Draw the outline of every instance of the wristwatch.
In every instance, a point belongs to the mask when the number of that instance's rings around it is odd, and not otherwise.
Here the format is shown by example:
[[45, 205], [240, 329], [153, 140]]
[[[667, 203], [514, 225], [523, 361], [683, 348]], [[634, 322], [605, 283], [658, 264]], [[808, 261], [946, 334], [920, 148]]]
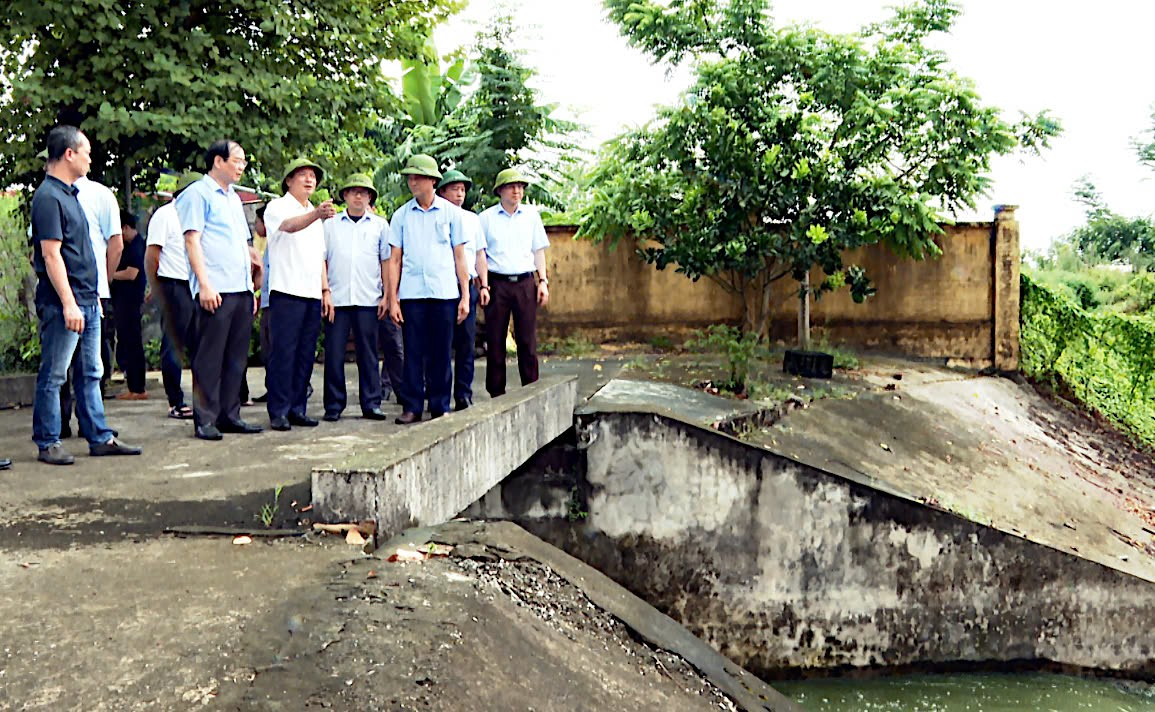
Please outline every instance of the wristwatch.
[[539, 284], [541, 284], [548, 285], [549, 281], [547, 277], [542, 277], [540, 278], [539, 279]]

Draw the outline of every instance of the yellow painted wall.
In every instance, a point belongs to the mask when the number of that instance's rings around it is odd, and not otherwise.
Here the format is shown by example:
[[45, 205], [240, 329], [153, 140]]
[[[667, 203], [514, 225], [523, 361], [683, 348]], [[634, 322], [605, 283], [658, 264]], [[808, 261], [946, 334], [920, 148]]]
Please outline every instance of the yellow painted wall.
[[[849, 252], [845, 263], [863, 265], [879, 292], [862, 304], [855, 304], [846, 290], [827, 294], [811, 307], [816, 336], [837, 343], [915, 356], [941, 358], [980, 363], [992, 358], [995, 270], [992, 223], [970, 223], [950, 227], [938, 241], [943, 252], [940, 258], [921, 261], [901, 259], [880, 245]], [[677, 340], [693, 329], [719, 322], [737, 323], [742, 313], [740, 300], [707, 279], [695, 283], [670, 269], [660, 271], [642, 261], [625, 242], [614, 250], [602, 244], [573, 239], [575, 227], [551, 227], [549, 257], [552, 303], [539, 317], [543, 334], [564, 335], [580, 331], [596, 341], [646, 339], [661, 333]], [[773, 338], [792, 342], [796, 328], [796, 284], [786, 279], [776, 287]]]

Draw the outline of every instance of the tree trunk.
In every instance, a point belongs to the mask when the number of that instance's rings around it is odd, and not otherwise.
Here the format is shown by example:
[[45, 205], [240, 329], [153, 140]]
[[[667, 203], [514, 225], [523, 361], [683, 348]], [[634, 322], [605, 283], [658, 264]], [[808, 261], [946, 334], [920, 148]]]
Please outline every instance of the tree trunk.
[[799, 348], [804, 351], [809, 351], [811, 346], [810, 335], [810, 287], [809, 272], [804, 277], [800, 284], [799, 297], [798, 326], [798, 340]]
[[132, 212], [132, 194], [133, 190], [132, 169], [132, 161], [126, 161], [124, 167], [124, 190], [123, 199], [124, 209], [129, 212]]

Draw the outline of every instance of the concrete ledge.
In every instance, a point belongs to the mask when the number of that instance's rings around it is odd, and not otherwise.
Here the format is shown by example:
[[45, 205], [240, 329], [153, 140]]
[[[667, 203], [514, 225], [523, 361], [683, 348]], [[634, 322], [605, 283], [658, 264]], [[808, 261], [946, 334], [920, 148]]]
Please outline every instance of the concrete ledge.
[[572, 426], [577, 397], [577, 379], [573, 377], [552, 377], [441, 419], [412, 426], [358, 453], [340, 466], [312, 470], [312, 495], [315, 516], [321, 521], [345, 521], [374, 519], [383, 535], [392, 535], [412, 526], [429, 526], [444, 523], [461, 512], [533, 455]]
[[0, 376], [0, 407], [30, 406], [34, 402], [36, 374], [16, 374], [14, 375]]

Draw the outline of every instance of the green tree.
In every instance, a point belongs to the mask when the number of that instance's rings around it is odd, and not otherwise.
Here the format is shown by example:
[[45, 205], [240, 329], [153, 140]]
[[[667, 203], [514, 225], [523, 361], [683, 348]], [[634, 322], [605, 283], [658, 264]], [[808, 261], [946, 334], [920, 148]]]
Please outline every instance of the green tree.
[[479, 34], [473, 52], [478, 75], [478, 85], [461, 108], [458, 125], [454, 128], [458, 137], [473, 137], [476, 141], [459, 141], [445, 150], [445, 156], [475, 181], [466, 203], [483, 207], [497, 202], [491, 190], [498, 172], [512, 165], [518, 165], [539, 180], [532, 194], [533, 202], [562, 209], [563, 196], [557, 187], [566, 183], [566, 172], [579, 160], [581, 153], [569, 136], [582, 129], [577, 123], [553, 117], [558, 105], [541, 103], [538, 94], [529, 84], [537, 71], [525, 65], [515, 46], [516, 29], [512, 17], [500, 14]]
[[1075, 199], [1085, 207], [1087, 221], [1057, 242], [1057, 250], [1063, 245], [1071, 245], [1087, 264], [1120, 263], [1129, 264], [1135, 272], [1149, 271], [1155, 259], [1155, 221], [1148, 217], [1127, 217], [1112, 211], [1107, 205], [1101, 194], [1088, 177], [1084, 176], [1076, 183], [1074, 191]]
[[1151, 123], [1150, 127], [1134, 141], [1134, 146], [1140, 162], [1150, 168], [1155, 169], [1155, 109], [1153, 109], [1150, 117]]
[[16, 0], [5, 5], [5, 22], [0, 28], [0, 125], [5, 133], [0, 146], [0, 185], [33, 182], [43, 167], [34, 159], [49, 128], [60, 121], [80, 126], [94, 141], [94, 175], [112, 184], [162, 167], [181, 168], [196, 164], [205, 145], [214, 138], [231, 137], [242, 142], [253, 161], [274, 175], [289, 157], [325, 146], [350, 162], [366, 148], [361, 138], [379, 115], [397, 108], [380, 68], [381, 60], [416, 55], [434, 25], [460, 6], [460, 0], [349, 0], [337, 3], [318, 0], [232, 0], [228, 2], [144, 0], [128, 3], [88, 0], [66, 3]]
[[[883, 241], [900, 256], [919, 258], [940, 253], [934, 240], [951, 211], [970, 206], [988, 189], [991, 158], [1023, 146], [1036, 150], [1060, 129], [1045, 113], [1009, 124], [998, 109], [982, 104], [971, 82], [953, 72], [928, 39], [949, 31], [959, 9], [949, 0], [923, 0], [897, 10], [890, 19], [852, 34], [832, 34], [810, 26], [774, 27], [769, 20], [766, 0], [605, 0], [611, 18], [633, 44], [659, 62], [692, 62], [696, 80], [678, 105], [660, 109], [654, 121], [609, 143], [592, 173], [590, 201], [581, 209], [581, 236], [614, 241], [637, 235], [640, 254], [660, 269], [670, 266], [694, 280], [707, 277], [746, 300], [745, 328], [765, 337], [769, 326], [772, 284], [783, 278], [797, 279], [804, 314], [811, 295], [848, 285], [857, 302], [874, 292], [868, 277], [859, 266], [843, 264], [844, 250]], [[808, 345], [808, 323], [800, 319], [799, 341]], [[827, 276], [817, 284], [808, 284], [814, 266]]]

